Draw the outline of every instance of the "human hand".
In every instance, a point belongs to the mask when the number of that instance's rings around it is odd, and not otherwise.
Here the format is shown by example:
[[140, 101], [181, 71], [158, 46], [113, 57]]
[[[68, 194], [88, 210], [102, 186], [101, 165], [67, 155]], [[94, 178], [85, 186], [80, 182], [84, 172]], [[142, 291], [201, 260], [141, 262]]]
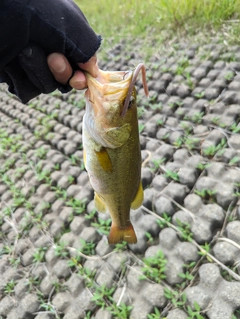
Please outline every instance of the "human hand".
[[87, 86], [86, 78], [82, 70], [89, 72], [93, 77], [97, 77], [99, 71], [96, 54], [90, 58], [88, 62], [84, 63], [77, 63], [80, 69], [75, 71], [72, 77], [72, 68], [66, 57], [60, 53], [51, 53], [47, 59], [48, 65], [53, 75], [58, 82], [64, 85], [68, 84], [73, 88], [80, 90], [86, 88]]
[[[0, 1], [1, 32], [0, 51], [0, 83], [7, 83], [10, 92], [16, 95], [23, 103], [27, 103], [28, 101], [42, 93], [47, 94], [57, 89], [63, 93], [69, 92], [72, 88], [81, 89], [87, 86], [84, 74], [81, 70], [87, 70], [93, 76], [97, 76], [98, 70], [96, 63], [97, 59], [93, 56], [97, 51], [101, 43], [101, 37], [94, 32], [88, 23], [85, 17], [77, 5], [71, 0], [66, 1], [62, 0], [34, 0], [28, 1], [27, 7], [24, 0], [14, 0], [12, 1]], [[58, 56], [51, 58], [51, 54], [58, 52]], [[49, 55], [51, 69], [50, 71], [47, 61]], [[9, 21], [9, 14], [12, 16]], [[56, 70], [53, 69], [55, 64]]]

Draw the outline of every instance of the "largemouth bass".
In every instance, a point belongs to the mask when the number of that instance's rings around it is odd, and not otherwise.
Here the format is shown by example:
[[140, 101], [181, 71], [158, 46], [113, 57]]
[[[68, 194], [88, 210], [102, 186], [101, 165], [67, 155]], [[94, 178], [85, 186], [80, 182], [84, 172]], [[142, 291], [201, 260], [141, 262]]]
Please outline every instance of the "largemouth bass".
[[146, 72], [143, 64], [139, 64], [137, 68], [133, 71], [125, 72], [126, 71], [108, 72], [100, 70], [98, 78], [93, 78], [89, 73], [85, 73], [88, 87], [85, 94], [86, 102], [86, 111], [83, 120], [83, 137], [84, 159], [85, 167], [88, 173], [91, 184], [95, 192], [94, 200], [96, 209], [100, 212], [109, 212], [112, 219], [112, 223], [108, 239], [109, 244], [114, 244], [125, 241], [131, 244], [137, 242], [137, 238], [130, 220], [130, 209], [136, 209], [141, 206], [143, 199], [143, 191], [141, 181], [141, 157], [138, 126], [135, 83], [141, 69], [145, 93], [148, 95], [148, 91], [146, 83]]

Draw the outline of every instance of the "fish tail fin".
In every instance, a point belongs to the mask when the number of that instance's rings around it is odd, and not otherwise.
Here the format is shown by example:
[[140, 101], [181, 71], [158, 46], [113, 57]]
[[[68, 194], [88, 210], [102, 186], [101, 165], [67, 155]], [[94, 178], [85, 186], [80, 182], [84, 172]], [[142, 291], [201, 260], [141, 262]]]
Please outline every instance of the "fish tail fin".
[[123, 228], [121, 228], [113, 224], [112, 224], [108, 238], [109, 245], [110, 244], [115, 244], [125, 241], [130, 244], [134, 244], [137, 243], [137, 239], [136, 234], [133, 227], [131, 223], [129, 221], [129, 225]]

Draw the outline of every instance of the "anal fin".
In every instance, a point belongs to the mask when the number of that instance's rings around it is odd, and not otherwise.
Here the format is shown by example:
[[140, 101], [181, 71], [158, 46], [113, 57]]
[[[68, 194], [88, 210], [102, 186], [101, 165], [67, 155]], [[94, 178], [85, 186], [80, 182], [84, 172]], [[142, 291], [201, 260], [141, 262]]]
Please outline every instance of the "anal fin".
[[131, 209], [135, 210], [136, 209], [140, 207], [143, 201], [144, 195], [142, 185], [142, 183], [140, 182], [138, 190], [136, 195], [132, 203], [131, 204]]
[[129, 223], [129, 225], [125, 227], [119, 227], [113, 224], [112, 224], [108, 238], [108, 243], [111, 244], [115, 244], [125, 241], [130, 244], [134, 244], [137, 243], [137, 239], [136, 234], [133, 227], [131, 223]]

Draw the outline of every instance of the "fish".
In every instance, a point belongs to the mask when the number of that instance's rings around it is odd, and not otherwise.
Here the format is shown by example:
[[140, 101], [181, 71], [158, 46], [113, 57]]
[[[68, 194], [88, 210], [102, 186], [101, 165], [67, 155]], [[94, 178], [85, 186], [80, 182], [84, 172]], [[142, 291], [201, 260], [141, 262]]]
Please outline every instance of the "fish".
[[130, 219], [130, 209], [135, 210], [141, 206], [143, 199], [143, 190], [141, 180], [141, 150], [140, 148], [136, 100], [137, 96], [135, 85], [139, 72], [142, 72], [143, 85], [145, 93], [148, 97], [148, 90], [146, 80], [146, 71], [144, 64], [140, 63], [134, 71], [107, 71], [99, 70], [98, 78], [94, 78], [87, 72], [85, 72], [88, 87], [85, 93], [86, 105], [85, 113], [83, 118], [82, 135], [84, 164], [89, 177], [90, 183], [94, 190], [94, 201], [97, 212], [107, 212], [111, 215], [112, 222], [107, 242], [111, 245], [125, 241], [130, 244], [137, 244], [137, 237]]

